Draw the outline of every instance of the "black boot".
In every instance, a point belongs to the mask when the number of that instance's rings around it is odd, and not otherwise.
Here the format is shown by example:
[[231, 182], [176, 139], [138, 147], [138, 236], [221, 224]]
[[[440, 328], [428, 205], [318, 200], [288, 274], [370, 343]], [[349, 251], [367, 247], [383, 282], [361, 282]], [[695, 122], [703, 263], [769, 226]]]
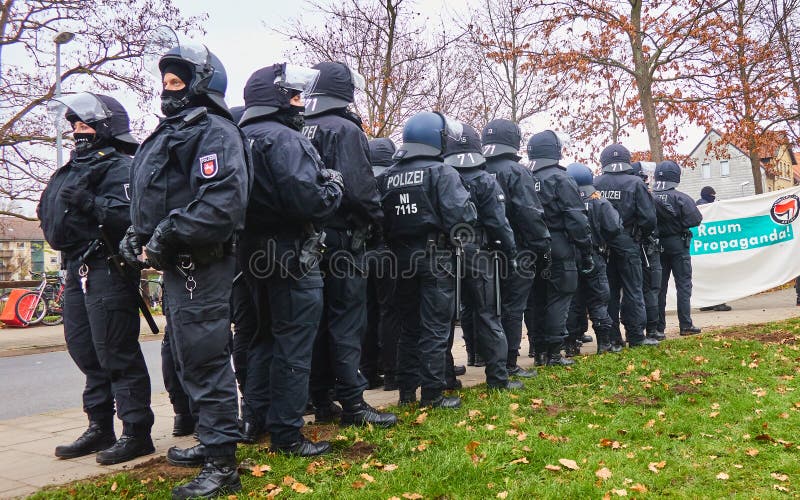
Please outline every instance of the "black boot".
[[206, 449], [203, 444], [199, 444], [192, 447], [186, 448], [170, 447], [166, 455], [167, 461], [172, 465], [182, 467], [199, 467], [205, 464], [206, 456]]
[[573, 365], [576, 361], [561, 356], [561, 344], [553, 344], [548, 347], [547, 356], [547, 366], [566, 366]]
[[486, 363], [482, 356], [476, 352], [474, 358], [474, 365], [472, 366], [479, 367], [485, 367]]
[[189, 435], [195, 432], [196, 424], [194, 417], [190, 414], [176, 414], [174, 417], [172, 435], [177, 437]]
[[446, 381], [445, 390], [452, 391], [461, 389], [463, 386], [462, 382], [458, 379], [454, 377], [454, 378], [450, 379], [446, 379]]
[[581, 338], [579, 340], [582, 344], [589, 343], [593, 342], [594, 339], [589, 335], [587, 334], [583, 334]]
[[595, 332], [597, 339], [597, 353], [600, 354], [609, 352], [613, 352], [613, 347], [610, 338], [610, 331], [599, 328], [595, 328]]
[[320, 455], [328, 453], [331, 451], [331, 447], [330, 443], [326, 441], [312, 442], [301, 435], [298, 441], [285, 445], [274, 445], [270, 447], [270, 451], [275, 452], [279, 452], [283, 454], [302, 457], [307, 457]]
[[466, 373], [466, 366], [462, 365], [454, 365], [453, 370], [453, 372], [456, 377], [465, 375]]
[[399, 393], [399, 397], [398, 406], [405, 406], [413, 404], [417, 401], [416, 394], [416, 390], [406, 390], [400, 389]]
[[571, 358], [580, 354], [581, 344], [577, 340], [570, 338], [565, 342], [564, 347], [565, 357]]
[[489, 389], [504, 391], [509, 389], [510, 391], [522, 389], [524, 388], [524, 384], [520, 381], [512, 380], [507, 380], [505, 385], [497, 386], [488, 386]]
[[315, 416], [314, 420], [314, 424], [333, 423], [342, 415], [342, 408], [332, 401], [319, 407], [315, 406], [314, 415]]
[[179, 500], [194, 498], [213, 498], [223, 495], [240, 491], [242, 487], [238, 473], [235, 455], [222, 457], [209, 457], [205, 462], [199, 474], [187, 484], [174, 487], [172, 491], [172, 499]]
[[91, 421], [86, 431], [72, 443], [65, 445], [60, 445], [56, 447], [55, 452], [56, 457], [64, 459], [75, 458], [104, 450], [113, 446], [116, 441], [116, 437], [113, 428], [113, 420], [109, 420], [106, 424], [98, 421]]
[[447, 409], [458, 409], [461, 405], [461, 401], [460, 397], [446, 397], [439, 393], [439, 394], [429, 399], [423, 396], [420, 401], [420, 407], [442, 408]]
[[535, 365], [538, 366], [546, 366], [547, 364], [547, 353], [548, 352], [545, 351], [541, 352], [536, 352], [534, 353], [535, 361]]
[[666, 336], [664, 332], [660, 332], [654, 329], [652, 330], [647, 331], [646, 336], [649, 338], [656, 339], [654, 340], [661, 341], [666, 340]]
[[701, 329], [700, 328], [693, 325], [689, 325], [688, 327], [681, 327], [680, 330], [679, 335], [682, 336], [686, 336], [695, 335], [701, 333]]
[[514, 355], [509, 355], [507, 358], [507, 369], [508, 375], [521, 378], [531, 378], [537, 376], [536, 370], [526, 370], [517, 365], [517, 357]]
[[386, 428], [394, 426], [397, 422], [397, 416], [392, 413], [384, 413], [380, 412], [362, 400], [357, 403], [344, 405], [340, 421], [341, 425], [364, 426], [371, 424], [379, 427]]
[[111, 465], [126, 462], [138, 457], [154, 453], [155, 449], [151, 437], [149, 433], [145, 435], [131, 435], [123, 434], [116, 442], [113, 446], [98, 453], [96, 458], [96, 462], [102, 465]]
[[240, 442], [247, 444], [253, 444], [257, 442], [267, 434], [264, 426], [254, 421], [247, 419], [245, 419], [242, 424], [240, 432], [241, 436]]

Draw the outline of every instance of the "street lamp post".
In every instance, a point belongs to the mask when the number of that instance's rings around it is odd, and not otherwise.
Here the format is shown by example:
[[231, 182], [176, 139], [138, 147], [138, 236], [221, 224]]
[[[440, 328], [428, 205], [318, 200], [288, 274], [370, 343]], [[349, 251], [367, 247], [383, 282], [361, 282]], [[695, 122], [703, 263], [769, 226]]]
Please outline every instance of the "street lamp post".
[[[61, 45], [68, 43], [74, 38], [75, 34], [70, 32], [60, 32], [54, 39], [55, 47], [55, 53], [56, 57], [55, 62], [56, 79], [55, 88], [55, 98], [61, 97], [61, 56], [60, 49]], [[57, 160], [56, 168], [60, 168], [63, 162], [62, 155], [62, 133], [57, 121], [56, 124], [56, 138]]]

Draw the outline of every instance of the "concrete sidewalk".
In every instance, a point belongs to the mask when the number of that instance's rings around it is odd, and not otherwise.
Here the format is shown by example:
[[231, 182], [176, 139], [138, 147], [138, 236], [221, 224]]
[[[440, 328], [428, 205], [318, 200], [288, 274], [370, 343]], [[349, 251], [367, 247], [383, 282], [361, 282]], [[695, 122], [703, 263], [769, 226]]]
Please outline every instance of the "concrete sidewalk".
[[[153, 410], [156, 417], [153, 433], [156, 453], [125, 464], [114, 466], [98, 466], [93, 455], [71, 460], [58, 460], [53, 455], [54, 448], [59, 444], [71, 442], [86, 428], [86, 417], [80, 408], [0, 421], [0, 498], [11, 498], [30, 494], [47, 485], [59, 484], [127, 469], [137, 464], [165, 454], [168, 447], [193, 445], [194, 441], [191, 437], [175, 438], [171, 436], [173, 411], [165, 393], [153, 395]], [[731, 303], [734, 310], [729, 312], [693, 312], [695, 324], [705, 328], [766, 322], [800, 316], [800, 308], [796, 307], [794, 288], [755, 296]], [[30, 352], [33, 345], [52, 350], [63, 348], [63, 332], [61, 327], [41, 327], [21, 330], [0, 329], [0, 350], [13, 355]], [[378, 407], [396, 403], [398, 393], [374, 390], [364, 393], [368, 403]], [[466, 387], [484, 382], [483, 368], [470, 367], [461, 379]], [[465, 364], [466, 356], [462, 341], [458, 336], [454, 352], [457, 363]], [[668, 317], [668, 336], [677, 337], [676, 317], [674, 313]], [[586, 353], [594, 352], [596, 345], [592, 343], [583, 347]], [[532, 360], [522, 356], [520, 365], [529, 366]], [[143, 340], [162, 338], [147, 334], [142, 336]], [[527, 352], [527, 342], [523, 341], [523, 351]], [[117, 422], [117, 431], [121, 430], [121, 423]], [[75, 398], [78, 404], [80, 395], [76, 393]]]

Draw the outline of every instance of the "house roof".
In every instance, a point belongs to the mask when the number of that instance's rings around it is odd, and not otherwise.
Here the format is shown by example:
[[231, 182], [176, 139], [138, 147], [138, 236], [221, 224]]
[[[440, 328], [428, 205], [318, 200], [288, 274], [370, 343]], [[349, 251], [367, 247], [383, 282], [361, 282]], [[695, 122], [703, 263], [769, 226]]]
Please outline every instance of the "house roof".
[[0, 217], [0, 241], [21, 241], [44, 240], [44, 236], [38, 221], [30, 221], [14, 217]]
[[[709, 137], [713, 133], [720, 137], [722, 137], [723, 134], [715, 129], [708, 129], [708, 131], [698, 143], [690, 152], [688, 156], [692, 157], [700, 147]], [[745, 156], [750, 156], [740, 148], [733, 143], [727, 143], [732, 147], [738, 151]]]

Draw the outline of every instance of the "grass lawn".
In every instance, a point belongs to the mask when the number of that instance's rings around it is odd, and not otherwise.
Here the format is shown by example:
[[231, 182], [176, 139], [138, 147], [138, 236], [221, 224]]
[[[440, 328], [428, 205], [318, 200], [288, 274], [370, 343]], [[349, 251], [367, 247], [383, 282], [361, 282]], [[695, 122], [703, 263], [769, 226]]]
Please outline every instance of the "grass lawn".
[[[720, 330], [695, 337], [664, 342], [660, 348], [625, 350], [622, 354], [582, 357], [573, 368], [544, 368], [519, 394], [487, 392], [485, 385], [461, 391], [464, 405], [457, 411], [398, 409], [402, 422], [395, 430], [341, 428], [309, 425], [305, 432], [314, 439], [327, 438], [334, 442], [334, 453], [314, 461], [270, 455], [259, 446], [239, 446], [244, 489], [238, 497], [394, 498], [641, 498], [667, 496], [678, 498], [776, 498], [800, 496], [800, 390], [800, 322], [800, 318], [776, 323]], [[33, 498], [168, 498], [171, 486], [195, 474], [197, 470], [174, 468], [159, 458], [128, 472], [40, 491]]]

